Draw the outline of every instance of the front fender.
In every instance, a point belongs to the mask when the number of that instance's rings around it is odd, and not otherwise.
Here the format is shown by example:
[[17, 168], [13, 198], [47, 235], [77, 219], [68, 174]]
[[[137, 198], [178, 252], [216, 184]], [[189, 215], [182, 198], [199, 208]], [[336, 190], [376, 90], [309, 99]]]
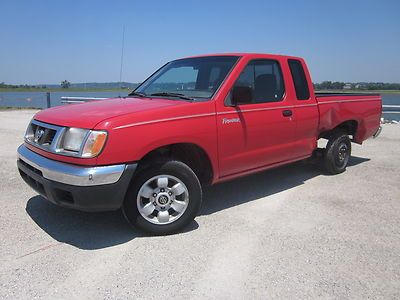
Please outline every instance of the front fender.
[[217, 144], [217, 135], [215, 123], [215, 115], [211, 114], [198, 117], [134, 125], [127, 127], [114, 127], [114, 129], [108, 129], [109, 134], [107, 142], [103, 151], [97, 159], [97, 165], [105, 165], [139, 161], [148, 153], [160, 147], [180, 143], [188, 143], [196, 145], [204, 150], [210, 160], [214, 170], [214, 174], [218, 175]]

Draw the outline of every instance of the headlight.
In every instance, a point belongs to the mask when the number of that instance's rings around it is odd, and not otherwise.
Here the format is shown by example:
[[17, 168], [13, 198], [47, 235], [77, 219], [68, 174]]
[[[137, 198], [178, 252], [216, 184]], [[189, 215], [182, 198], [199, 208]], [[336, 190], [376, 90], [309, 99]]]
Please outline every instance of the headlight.
[[66, 128], [63, 134], [59, 144], [57, 148], [57, 153], [68, 155], [81, 157], [86, 158], [92, 158], [96, 156], [100, 153], [104, 146], [106, 141], [107, 135], [107, 131], [101, 131], [91, 130], [76, 128]]
[[88, 132], [88, 130], [76, 128], [69, 128], [65, 130], [62, 140], [61, 148], [66, 151], [79, 152], [81, 149], [84, 140]]

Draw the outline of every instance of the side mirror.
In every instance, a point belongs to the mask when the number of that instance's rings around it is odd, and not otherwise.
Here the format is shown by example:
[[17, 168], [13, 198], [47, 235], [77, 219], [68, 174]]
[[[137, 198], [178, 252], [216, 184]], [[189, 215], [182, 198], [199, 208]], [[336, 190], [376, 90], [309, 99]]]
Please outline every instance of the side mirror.
[[253, 96], [252, 90], [250, 87], [246, 86], [236, 86], [232, 88], [231, 100], [231, 104], [232, 106], [236, 106], [240, 104], [248, 104], [252, 102]]

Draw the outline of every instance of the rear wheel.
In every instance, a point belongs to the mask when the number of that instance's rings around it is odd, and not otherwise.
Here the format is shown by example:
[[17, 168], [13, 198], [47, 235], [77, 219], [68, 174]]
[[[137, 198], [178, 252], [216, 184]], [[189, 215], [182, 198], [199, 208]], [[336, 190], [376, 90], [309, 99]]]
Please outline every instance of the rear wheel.
[[201, 205], [202, 193], [200, 182], [194, 172], [185, 164], [179, 161], [167, 161], [152, 165], [139, 173], [134, 179], [129, 189], [123, 205], [123, 212], [126, 218], [132, 225], [152, 234], [160, 235], [167, 234], [171, 234], [181, 230], [194, 219]]
[[324, 160], [325, 167], [329, 173], [333, 174], [337, 174], [341, 173], [345, 171], [349, 161], [351, 154], [351, 141], [348, 135], [343, 132], [337, 132], [330, 137], [325, 151]]

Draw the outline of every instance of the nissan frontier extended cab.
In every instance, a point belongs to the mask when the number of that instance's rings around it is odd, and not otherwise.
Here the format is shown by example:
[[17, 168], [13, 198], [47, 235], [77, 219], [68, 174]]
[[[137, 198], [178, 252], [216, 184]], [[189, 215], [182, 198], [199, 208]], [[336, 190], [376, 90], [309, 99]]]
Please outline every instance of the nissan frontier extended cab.
[[382, 106], [381, 97], [376, 94], [337, 94], [315, 93], [305, 61], [301, 58], [277, 55], [237, 53], [200, 56], [174, 60], [164, 65], [126, 97], [46, 109], [36, 114], [28, 126], [23, 144], [18, 148], [18, 170], [26, 183], [48, 200], [61, 206], [87, 211], [121, 210], [132, 225], [152, 234], [169, 234], [179, 231], [195, 218], [202, 201], [202, 187], [249, 174], [310, 158], [317, 151], [317, 141], [322, 138], [328, 140], [322, 159], [327, 171], [335, 175], [345, 171], [351, 152], [351, 142], [360, 144], [367, 139], [379, 133]]

